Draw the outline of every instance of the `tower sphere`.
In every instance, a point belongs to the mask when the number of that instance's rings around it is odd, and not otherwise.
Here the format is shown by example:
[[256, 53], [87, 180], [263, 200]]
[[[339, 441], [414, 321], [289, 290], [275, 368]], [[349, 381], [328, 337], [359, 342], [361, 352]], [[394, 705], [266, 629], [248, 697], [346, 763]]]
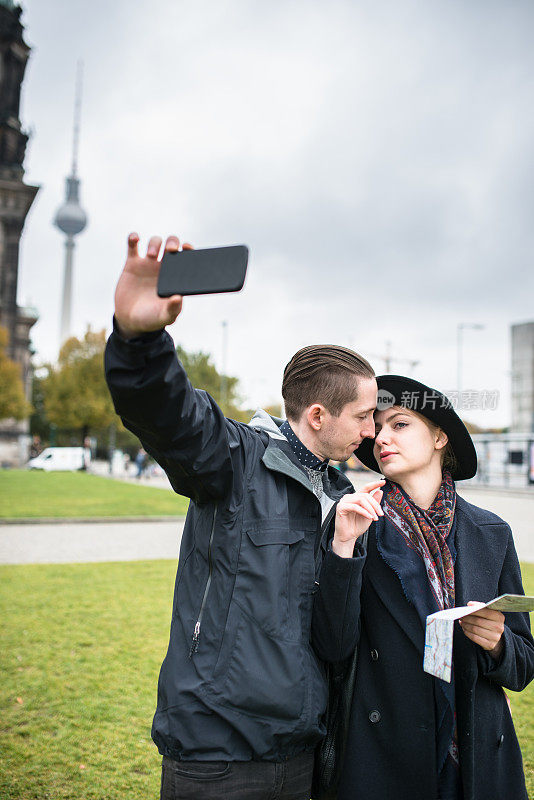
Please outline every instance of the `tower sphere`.
[[73, 236], [80, 233], [87, 226], [87, 215], [80, 205], [78, 197], [79, 183], [79, 179], [72, 177], [66, 178], [66, 202], [60, 207], [55, 216], [54, 223], [59, 229], [69, 236]]

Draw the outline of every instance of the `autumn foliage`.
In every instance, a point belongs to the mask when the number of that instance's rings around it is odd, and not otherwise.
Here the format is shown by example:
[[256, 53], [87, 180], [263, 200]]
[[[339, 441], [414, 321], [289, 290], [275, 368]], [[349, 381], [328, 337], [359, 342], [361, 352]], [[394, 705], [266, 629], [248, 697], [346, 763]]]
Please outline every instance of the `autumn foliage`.
[[9, 340], [9, 335], [6, 327], [0, 327], [0, 419], [24, 419], [31, 411], [31, 405], [26, 401], [21, 373], [20, 365], [10, 359], [6, 352]]
[[94, 332], [89, 328], [82, 340], [72, 337], [67, 340], [61, 349], [57, 365], [47, 365], [48, 373], [43, 382], [44, 406], [48, 420], [59, 428], [81, 430], [84, 435], [91, 430], [104, 428], [117, 420], [104, 376], [103, 357], [106, 339], [105, 330]]

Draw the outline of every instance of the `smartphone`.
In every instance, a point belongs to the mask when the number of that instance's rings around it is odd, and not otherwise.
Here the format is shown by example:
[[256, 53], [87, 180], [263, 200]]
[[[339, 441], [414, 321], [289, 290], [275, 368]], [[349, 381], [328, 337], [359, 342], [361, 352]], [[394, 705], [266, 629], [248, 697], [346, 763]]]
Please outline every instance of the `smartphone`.
[[173, 252], [166, 252], [163, 257], [160, 268], [157, 291], [160, 297], [168, 297], [174, 295], [191, 295], [234, 292], [242, 290], [246, 274], [248, 259], [248, 248], [243, 245]]

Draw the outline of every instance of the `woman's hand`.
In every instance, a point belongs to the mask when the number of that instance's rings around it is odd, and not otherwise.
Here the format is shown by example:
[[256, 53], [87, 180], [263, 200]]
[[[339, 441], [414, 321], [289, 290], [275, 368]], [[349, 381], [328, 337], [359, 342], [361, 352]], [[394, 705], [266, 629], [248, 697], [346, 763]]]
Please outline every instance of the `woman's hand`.
[[341, 557], [352, 557], [356, 540], [368, 529], [372, 521], [377, 521], [379, 516], [384, 516], [380, 504], [382, 493], [381, 488], [385, 482], [384, 478], [365, 485], [359, 492], [344, 495], [337, 505], [334, 537], [332, 543], [332, 550]]
[[[503, 647], [504, 613], [493, 609], [483, 608], [462, 618], [459, 622], [465, 635], [472, 641], [486, 650], [493, 659], [498, 660], [502, 652]], [[468, 605], [472, 604], [471, 600]]]
[[[167, 298], [160, 298], [157, 294], [157, 284], [161, 261], [157, 259], [163, 240], [159, 237], [151, 237], [148, 246], [146, 256], [141, 256], [138, 251], [139, 236], [135, 233], [131, 233], [128, 238], [128, 250], [127, 259], [116, 289], [115, 298], [115, 316], [121, 334], [127, 338], [131, 338], [141, 333], [157, 330], [173, 323], [182, 310], [182, 297], [177, 295]], [[180, 242], [176, 236], [169, 236], [165, 245], [165, 252], [177, 252], [180, 248]], [[194, 249], [188, 244], [184, 244], [182, 249]]]

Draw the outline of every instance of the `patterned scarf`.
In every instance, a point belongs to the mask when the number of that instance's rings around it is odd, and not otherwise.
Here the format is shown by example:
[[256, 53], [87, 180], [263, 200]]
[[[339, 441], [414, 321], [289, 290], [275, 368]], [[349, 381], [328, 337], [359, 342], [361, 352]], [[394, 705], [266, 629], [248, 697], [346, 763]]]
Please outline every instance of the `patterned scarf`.
[[454, 518], [456, 499], [455, 487], [450, 473], [446, 472], [436, 497], [428, 510], [421, 509], [395, 484], [389, 484], [385, 496], [383, 510], [403, 536], [407, 545], [418, 553], [424, 563], [429, 585], [434, 601], [432, 610], [422, 609], [425, 620], [428, 613], [453, 607], [455, 602], [454, 563], [447, 541]]
[[[424, 627], [427, 614], [455, 606], [454, 562], [456, 557], [453, 536], [448, 537], [453, 526], [456, 502], [456, 489], [450, 473], [445, 472], [436, 498], [428, 509], [421, 509], [398, 485], [388, 482], [384, 488], [383, 512], [385, 525], [377, 527], [377, 548], [382, 558], [396, 573], [401, 583], [406, 598], [415, 609]], [[449, 685], [435, 678], [434, 692], [436, 708], [437, 732], [437, 752], [440, 790], [453, 786], [453, 795], [459, 779], [457, 737], [455, 718], [454, 677]]]

